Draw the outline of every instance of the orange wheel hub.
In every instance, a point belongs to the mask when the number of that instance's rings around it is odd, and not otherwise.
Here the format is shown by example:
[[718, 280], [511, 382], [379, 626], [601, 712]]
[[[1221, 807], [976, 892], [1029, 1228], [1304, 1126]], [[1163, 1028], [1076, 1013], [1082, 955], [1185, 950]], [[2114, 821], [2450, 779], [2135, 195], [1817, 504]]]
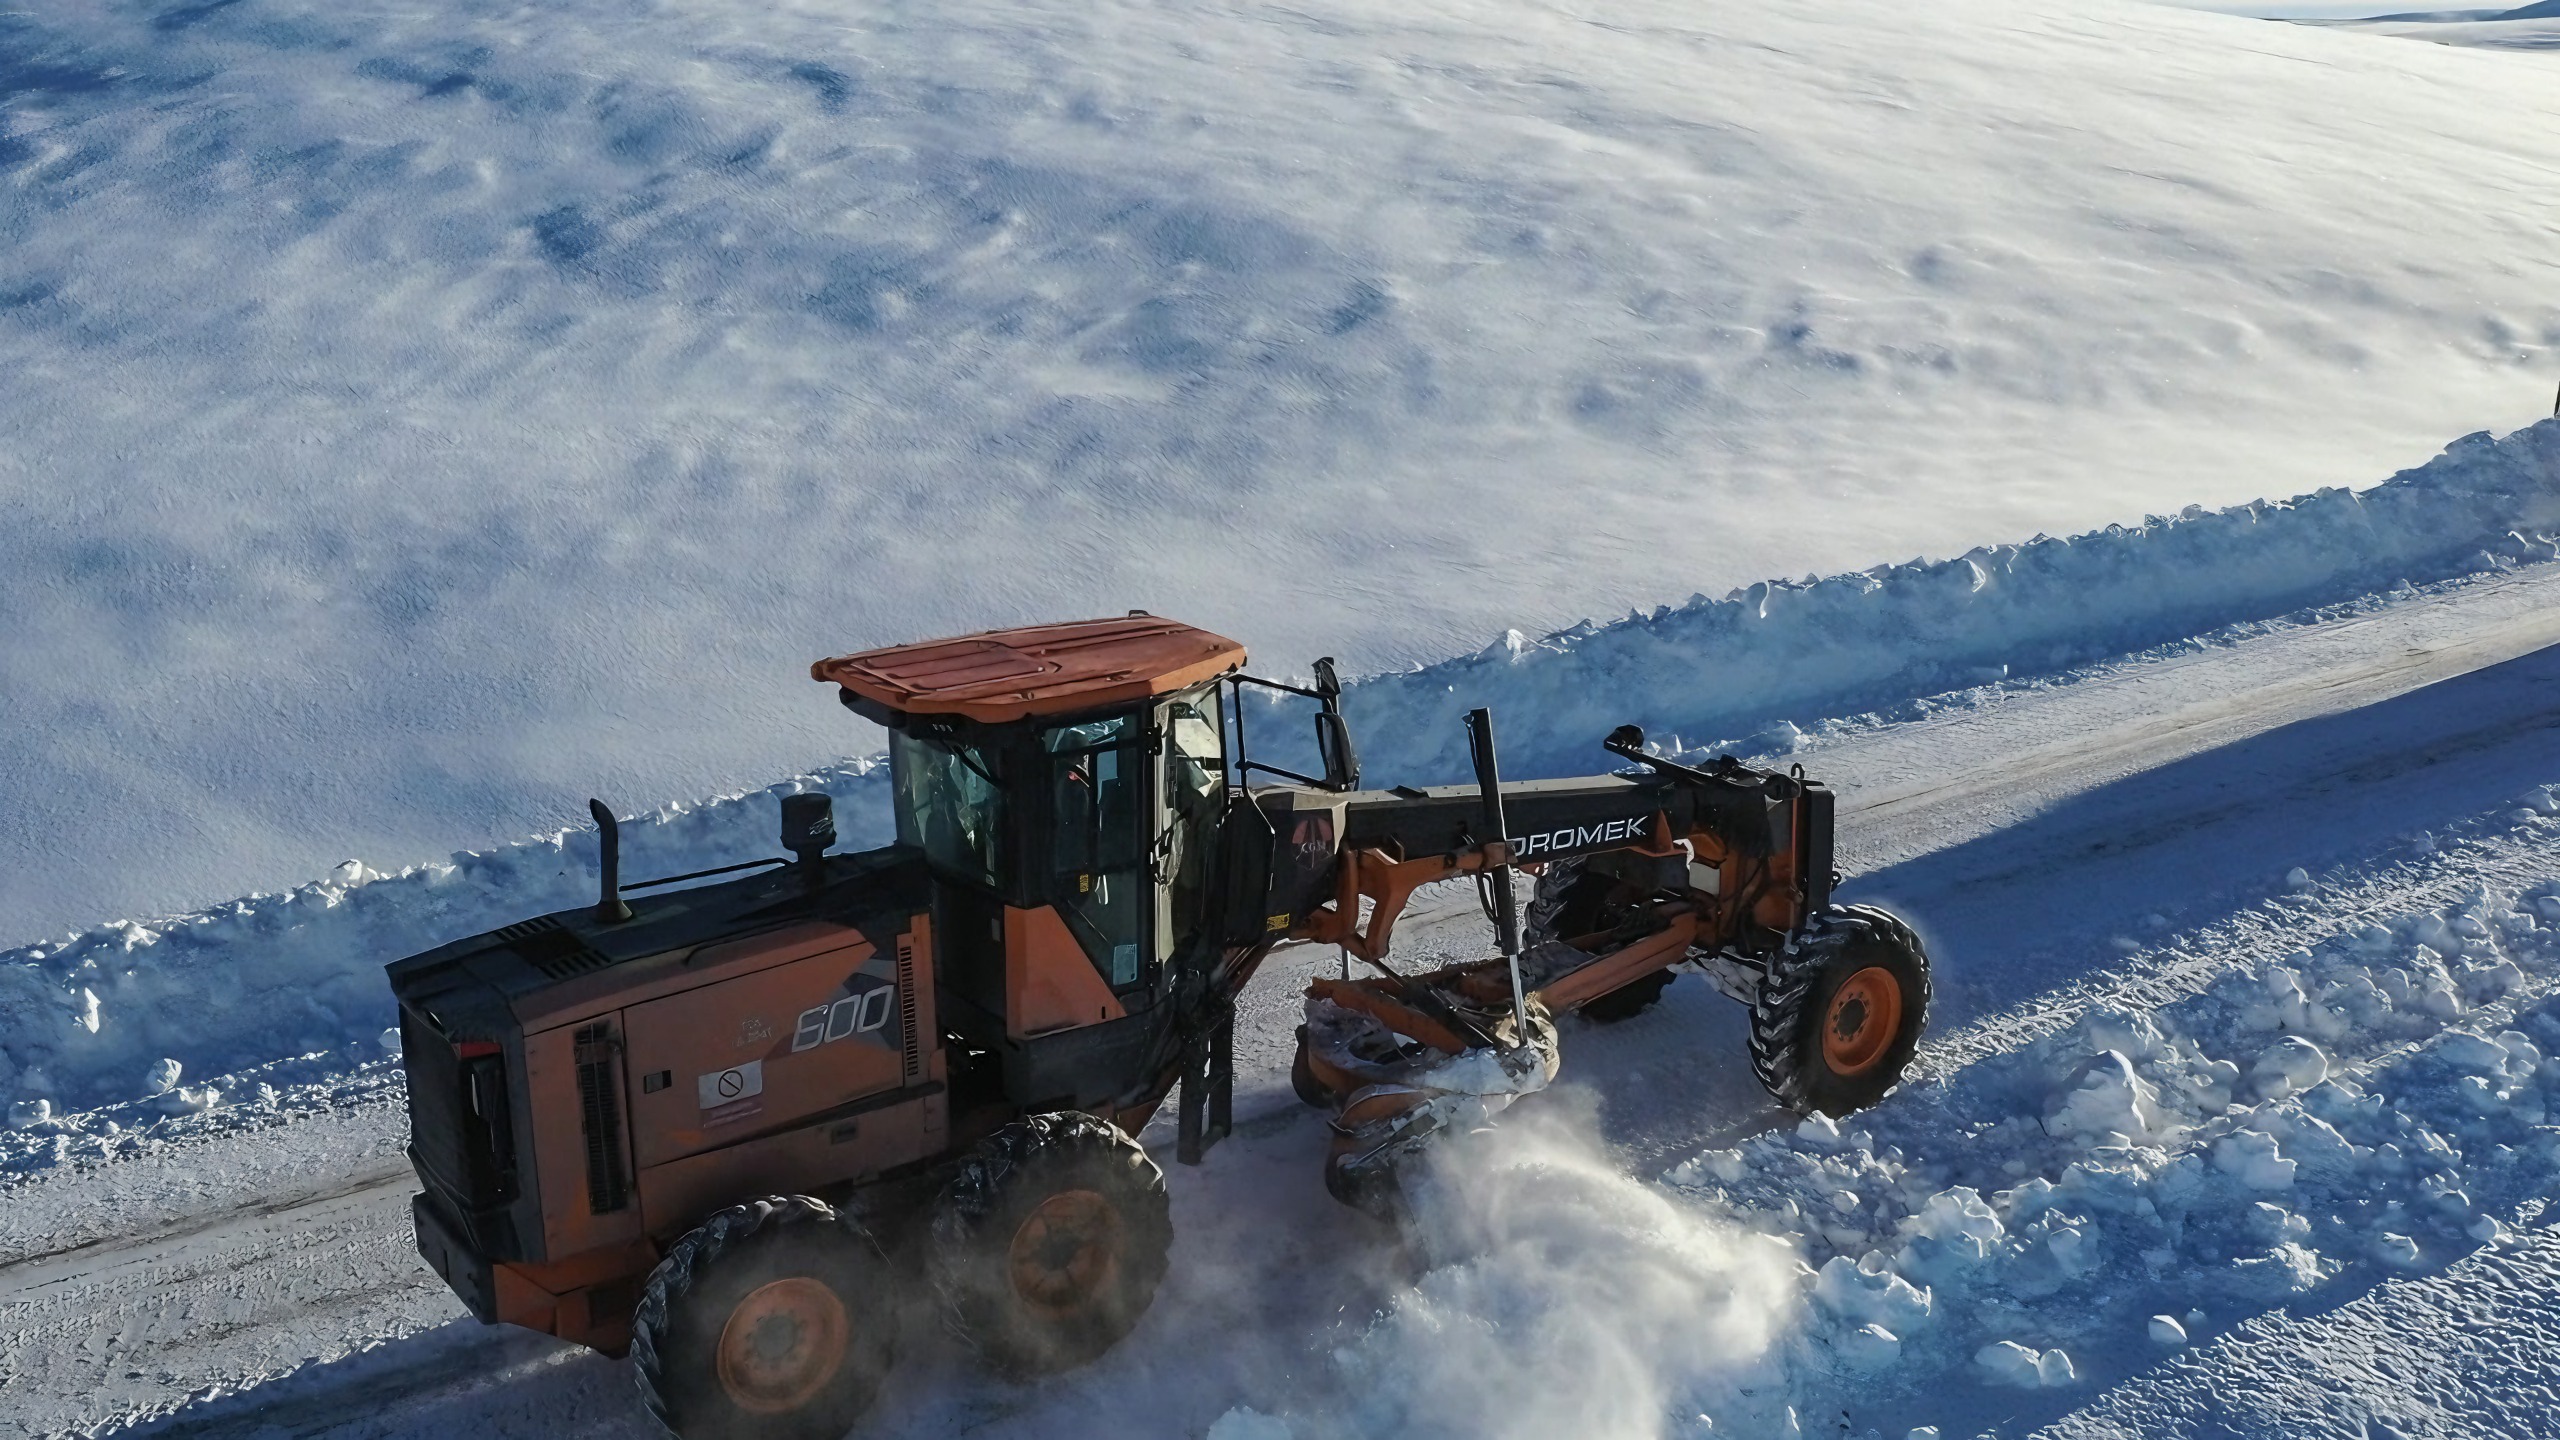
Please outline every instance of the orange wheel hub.
[[1123, 1248], [1122, 1222], [1118, 1211], [1102, 1194], [1089, 1190], [1065, 1190], [1049, 1197], [1020, 1224], [1010, 1244], [1008, 1258], [1011, 1285], [1017, 1297], [1034, 1312], [1052, 1320], [1073, 1316], [1110, 1288], [1117, 1275]]
[[793, 1277], [771, 1282], [750, 1293], [736, 1306], [723, 1329], [716, 1352], [717, 1375], [730, 1400], [749, 1413], [772, 1415], [795, 1411], [814, 1399], [840, 1371], [852, 1332], [844, 1304], [828, 1286], [811, 1278]]
[[1822, 1049], [1827, 1066], [1836, 1074], [1853, 1077], [1874, 1067], [1882, 1058], [1901, 1028], [1902, 990], [1897, 977], [1885, 968], [1871, 966], [1851, 974], [1832, 995], [1822, 1029]]

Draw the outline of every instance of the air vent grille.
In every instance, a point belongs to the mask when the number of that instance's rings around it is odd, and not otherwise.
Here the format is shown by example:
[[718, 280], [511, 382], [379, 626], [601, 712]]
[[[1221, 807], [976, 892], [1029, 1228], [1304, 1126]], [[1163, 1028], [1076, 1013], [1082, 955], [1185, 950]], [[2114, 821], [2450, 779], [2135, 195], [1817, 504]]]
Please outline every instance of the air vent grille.
[[914, 1084], [923, 1075], [922, 1040], [918, 1033], [918, 1004], [915, 971], [913, 936], [901, 935], [896, 946], [896, 978], [902, 1021], [902, 1061], [904, 1084]]
[[623, 1162], [619, 1099], [620, 1087], [615, 1058], [619, 1045], [609, 1023], [599, 1023], [579, 1029], [574, 1035], [576, 1072], [587, 1165], [587, 1184], [591, 1213], [605, 1214], [623, 1210], [628, 1203], [628, 1181]]
[[613, 961], [590, 948], [574, 933], [549, 916], [512, 925], [494, 932], [494, 937], [550, 979], [560, 980], [608, 967]]

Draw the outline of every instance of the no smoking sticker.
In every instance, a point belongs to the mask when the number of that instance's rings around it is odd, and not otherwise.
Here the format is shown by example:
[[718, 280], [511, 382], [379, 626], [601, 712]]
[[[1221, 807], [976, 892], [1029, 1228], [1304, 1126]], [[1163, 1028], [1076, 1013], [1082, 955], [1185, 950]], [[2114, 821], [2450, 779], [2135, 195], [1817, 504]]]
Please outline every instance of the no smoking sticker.
[[712, 1110], [760, 1095], [762, 1088], [761, 1059], [720, 1071], [701, 1074], [697, 1079], [698, 1106], [703, 1110]]

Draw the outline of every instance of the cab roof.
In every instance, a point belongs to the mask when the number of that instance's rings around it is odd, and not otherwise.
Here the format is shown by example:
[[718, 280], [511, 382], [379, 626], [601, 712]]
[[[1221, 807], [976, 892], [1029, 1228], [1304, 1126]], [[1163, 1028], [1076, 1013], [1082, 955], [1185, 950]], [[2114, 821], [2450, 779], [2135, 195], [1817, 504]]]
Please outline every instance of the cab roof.
[[1172, 620], [1138, 613], [1123, 617], [1014, 628], [876, 649], [815, 662], [812, 679], [837, 685], [881, 707], [901, 713], [955, 715], [984, 724], [1080, 711], [1180, 690], [1241, 667], [1246, 654], [1239, 642]]

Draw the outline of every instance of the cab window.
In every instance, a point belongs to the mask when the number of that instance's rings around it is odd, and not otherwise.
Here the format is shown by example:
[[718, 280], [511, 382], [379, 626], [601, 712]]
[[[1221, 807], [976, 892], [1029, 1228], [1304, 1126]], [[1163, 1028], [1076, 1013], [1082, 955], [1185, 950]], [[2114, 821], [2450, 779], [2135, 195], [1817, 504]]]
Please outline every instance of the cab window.
[[893, 731], [890, 738], [898, 841], [922, 850], [935, 868], [960, 879], [991, 888], [1000, 887], [1002, 800], [994, 751], [965, 745], [949, 747]]

